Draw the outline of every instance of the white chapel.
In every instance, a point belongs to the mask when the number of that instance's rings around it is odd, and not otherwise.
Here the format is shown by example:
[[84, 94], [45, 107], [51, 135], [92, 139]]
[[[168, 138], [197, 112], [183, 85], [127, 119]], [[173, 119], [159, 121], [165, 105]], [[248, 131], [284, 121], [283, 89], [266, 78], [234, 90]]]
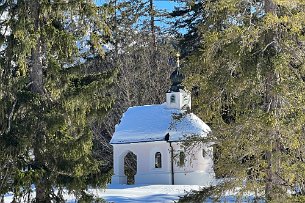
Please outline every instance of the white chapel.
[[183, 143], [186, 140], [193, 137], [206, 137], [211, 131], [210, 127], [194, 114], [190, 113], [191, 105], [191, 95], [181, 84], [184, 77], [180, 71], [179, 64], [177, 68], [171, 75], [172, 85], [170, 89], [166, 94], [166, 102], [158, 105], [150, 105], [130, 107], [123, 115], [120, 122], [115, 128], [115, 132], [110, 142], [113, 146], [114, 174], [112, 177], [112, 184], [127, 184], [127, 178], [124, 172], [124, 158], [130, 152], [136, 155], [137, 167], [136, 174], [134, 178], [135, 184], [162, 184], [185, 185], [209, 185], [213, 183], [215, 178], [213, 167], [213, 150], [211, 144], [204, 144], [192, 145], [191, 149], [185, 150]]

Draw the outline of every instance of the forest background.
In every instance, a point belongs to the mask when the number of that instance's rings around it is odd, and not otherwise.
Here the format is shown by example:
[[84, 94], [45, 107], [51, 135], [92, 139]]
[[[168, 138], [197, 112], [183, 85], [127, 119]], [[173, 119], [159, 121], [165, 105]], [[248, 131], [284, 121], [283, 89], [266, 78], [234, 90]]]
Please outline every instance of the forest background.
[[[170, 86], [168, 78], [175, 67], [175, 54], [180, 51], [183, 59], [182, 69], [186, 77], [185, 85], [192, 93], [193, 111], [212, 127], [213, 133], [210, 138], [215, 142], [215, 170], [218, 178], [223, 178], [221, 184], [190, 195], [180, 201], [201, 201], [207, 197], [220, 198], [227, 190], [237, 189], [237, 196], [242, 199], [249, 192], [255, 194], [254, 202], [262, 199], [269, 202], [304, 201], [305, 166], [304, 161], [304, 115], [305, 103], [304, 78], [305, 2], [301, 0], [201, 0], [179, 1], [172, 11], [156, 9], [157, 0], [109, 1], [98, 4], [94, 1], [40, 0], [27, 1], [5, 0], [0, 2], [1, 22], [0, 46], [0, 192], [2, 196], [9, 191], [14, 192], [16, 201], [31, 194], [35, 185], [37, 202], [63, 201], [63, 190], [74, 192], [79, 201], [95, 201], [85, 191], [88, 186], [102, 187], [109, 182], [112, 166], [112, 151], [109, 140], [123, 112], [130, 106], [163, 103], [166, 92]], [[195, 140], [202, 143], [208, 140]]]

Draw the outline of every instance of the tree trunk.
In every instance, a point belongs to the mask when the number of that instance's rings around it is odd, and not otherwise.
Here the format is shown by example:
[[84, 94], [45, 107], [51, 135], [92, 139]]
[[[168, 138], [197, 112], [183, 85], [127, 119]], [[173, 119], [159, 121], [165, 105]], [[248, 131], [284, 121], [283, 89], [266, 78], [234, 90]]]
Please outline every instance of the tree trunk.
[[114, 39], [115, 51], [117, 57], [119, 51], [118, 50], [118, 29], [117, 14], [117, 0], [114, 0], [114, 10], [115, 8], [114, 13], [114, 33], [113, 31], [114, 35]]
[[[273, 186], [272, 182], [273, 178], [272, 167], [272, 153], [273, 152], [270, 151], [266, 152], [266, 156], [267, 164], [266, 172], [265, 189], [265, 197], [267, 201], [270, 201], [272, 198], [272, 194], [271, 196]], [[267, 143], [272, 147], [272, 142]]]
[[[272, 166], [273, 159], [272, 155], [274, 147], [273, 148], [274, 144], [273, 142], [274, 138], [274, 132], [273, 130], [265, 132], [268, 134], [267, 139], [268, 139], [267, 146], [268, 144], [268, 149], [265, 154], [267, 165], [266, 169], [265, 190], [265, 195], [267, 200], [269, 201], [273, 198], [271, 196], [273, 185], [273, 171], [272, 173], [273, 164]], [[265, 67], [270, 69], [269, 72], [266, 77], [265, 86], [265, 102], [264, 109], [266, 113], [268, 113], [276, 108], [274, 98], [274, 96], [272, 92], [273, 85], [275, 80], [274, 75], [274, 74], [271, 67]]]
[[150, 14], [151, 20], [150, 18], [152, 41], [152, 48], [150, 58], [150, 62], [152, 70], [149, 71], [149, 82], [150, 88], [153, 88], [154, 84], [155, 85], [153, 80], [150, 78], [153, 78], [152, 74], [157, 70], [158, 70], [158, 66], [156, 61], [157, 56], [156, 58], [157, 52], [156, 54], [157, 48], [156, 40], [155, 27], [155, 12], [153, 2], [153, 0], [150, 0]]
[[150, 0], [150, 15], [151, 19], [150, 20], [151, 28], [152, 42], [154, 50], [156, 49], [156, 43], [155, 28], [155, 21], [154, 23], [155, 19], [154, 20], [155, 13], [153, 4], [153, 0]]
[[39, 30], [40, 23], [39, 20], [39, 12], [40, 6], [38, 1], [33, 1], [32, 4], [32, 17], [34, 20], [34, 31], [37, 36], [38, 36], [36, 40], [36, 46], [32, 48], [31, 53], [31, 58], [30, 75], [31, 83], [32, 81], [31, 88], [33, 93], [43, 94], [43, 82], [42, 67], [40, 57], [40, 39], [38, 34]]
[[[40, 6], [39, 1], [36, 0], [32, 2], [32, 19], [34, 19], [34, 31], [37, 36], [36, 43], [35, 47], [32, 48], [31, 53], [31, 64], [29, 73], [30, 77], [31, 85], [31, 90], [34, 94], [38, 94], [43, 96], [44, 92], [43, 83], [43, 76], [41, 58], [41, 42], [39, 34], [39, 30], [40, 22], [39, 18], [40, 12]], [[40, 169], [43, 168], [43, 164], [44, 160], [42, 155], [42, 151], [41, 149], [44, 144], [44, 134], [38, 130], [35, 136], [35, 142], [33, 148], [33, 153], [35, 158], [35, 162], [36, 168]], [[47, 193], [45, 179], [46, 179], [44, 174], [43, 177], [38, 182], [35, 186], [36, 188], [36, 202], [49, 202], [47, 197]], [[38, 126], [42, 126], [38, 124]]]
[[[267, 201], [272, 200], [272, 193], [274, 181], [273, 168], [273, 151], [275, 148], [276, 143], [274, 143], [275, 138], [276, 134], [275, 130], [270, 130], [272, 131], [267, 132], [269, 137], [268, 138], [268, 146], [269, 150], [265, 153], [267, 165], [266, 169], [265, 192], [265, 196]], [[276, 82], [277, 82], [277, 78], [272, 67], [272, 62], [269, 60], [267, 65], [269, 70], [266, 76], [265, 87], [265, 110], [267, 113], [273, 110], [278, 107], [277, 100], [277, 96], [273, 93], [272, 89], [273, 89]], [[275, 53], [276, 55], [276, 50], [274, 42], [274, 31], [272, 30], [267, 33], [265, 38], [265, 42], [267, 46], [264, 54], [267, 54], [267, 58], [271, 58]], [[272, 0], [265, 0], [265, 13], [276, 14], [276, 6]]]

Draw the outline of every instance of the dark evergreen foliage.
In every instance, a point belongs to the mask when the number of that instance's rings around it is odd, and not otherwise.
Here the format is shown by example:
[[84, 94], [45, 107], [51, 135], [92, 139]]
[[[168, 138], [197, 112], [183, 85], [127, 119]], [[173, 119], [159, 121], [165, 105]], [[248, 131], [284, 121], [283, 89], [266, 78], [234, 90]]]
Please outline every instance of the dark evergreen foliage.
[[[103, 38], [109, 31], [103, 16], [106, 10], [90, 1], [47, 1], [43, 0], [25, 1], [15, 1], [7, 0], [0, 3], [2, 38], [0, 54], [1, 61], [0, 68], [0, 164], [0, 195], [12, 190], [16, 199], [27, 196], [32, 190], [32, 183], [36, 189], [36, 202], [63, 201], [61, 193], [63, 188], [79, 194], [80, 200], [84, 198], [82, 191], [94, 182], [89, 182], [90, 178], [94, 176], [104, 181], [94, 183], [106, 184], [107, 180], [99, 172], [100, 162], [95, 159], [92, 153], [92, 133], [91, 126], [94, 119], [103, 117], [113, 102], [108, 92], [114, 79], [115, 71], [101, 72], [90, 72], [81, 63], [89, 57], [99, 57], [103, 54], [102, 43]], [[92, 47], [87, 51], [80, 43]], [[55, 193], [54, 188], [59, 190]]]
[[199, 28], [206, 18], [203, 6], [206, 0], [195, 0], [193, 1], [189, 1], [181, 2], [182, 6], [176, 7], [175, 6], [175, 10], [169, 13], [170, 18], [170, 22], [172, 30], [174, 30], [176, 34], [180, 39], [178, 44], [178, 48], [179, 48], [183, 57], [190, 55], [193, 52], [197, 51], [201, 44], [201, 36], [202, 34]]
[[[304, 3], [300, 1], [277, 1], [273, 0], [251, 1], [220, 1], [205, 1], [203, 8], [206, 17], [198, 27], [202, 36], [201, 48], [189, 57], [187, 71], [189, 78], [189, 85], [200, 87], [198, 95], [193, 101], [197, 113], [206, 121], [210, 123], [218, 150], [215, 168], [218, 177], [225, 177], [226, 187], [220, 187], [223, 197], [228, 190], [234, 190], [238, 192], [237, 197], [241, 198], [249, 192], [256, 198], [261, 198], [270, 202], [291, 202], [303, 200], [304, 164], [302, 157], [304, 150], [304, 95], [303, 73], [304, 59], [304, 35], [302, 31], [304, 27]], [[292, 64], [296, 63], [298, 68]]]

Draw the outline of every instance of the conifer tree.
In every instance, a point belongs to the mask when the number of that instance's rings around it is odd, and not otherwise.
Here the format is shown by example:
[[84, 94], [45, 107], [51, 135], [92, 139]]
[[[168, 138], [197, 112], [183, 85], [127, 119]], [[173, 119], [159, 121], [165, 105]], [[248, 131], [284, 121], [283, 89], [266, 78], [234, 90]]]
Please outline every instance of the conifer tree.
[[169, 17], [172, 31], [179, 39], [179, 46], [182, 56], [184, 57], [191, 54], [193, 52], [197, 51], [200, 46], [201, 42], [201, 34], [199, 28], [202, 23], [205, 19], [205, 15], [203, 7], [204, 0], [195, 0], [193, 1], [184, 1], [180, 2], [181, 5], [177, 7], [171, 12], [169, 13]]
[[105, 8], [97, 7], [93, 1], [81, 0], [68, 1], [64, 0], [35, 0], [31, 1], [15, 0], [7, 0], [0, 3], [1, 27], [0, 72], [0, 173], [0, 195], [10, 191], [14, 192], [15, 197], [19, 198], [32, 192], [31, 184], [34, 184], [36, 189], [36, 202], [63, 201], [61, 193], [64, 188], [75, 192], [81, 199], [86, 194], [82, 192], [88, 184], [88, 177], [97, 174], [99, 162], [92, 157], [92, 134], [90, 126], [94, 119], [105, 114], [111, 105], [112, 99], [107, 92], [112, 82], [114, 74], [113, 72], [99, 72], [87, 69], [83, 62], [103, 55], [103, 38], [110, 32], [105, 22], [106, 12]]
[[289, 202], [304, 201], [304, 184], [305, 176], [304, 171], [305, 133], [304, 129], [305, 119], [304, 112], [305, 106], [304, 61], [304, 39], [305, 5], [303, 1], [297, 0], [253, 0], [248, 1], [238, 0], [231, 1], [222, 0], [204, 2], [203, 6], [206, 16], [200, 27], [203, 39], [200, 51], [188, 58], [189, 64], [188, 70], [189, 84], [201, 86], [200, 92], [194, 102], [197, 111], [203, 119], [210, 123], [219, 151], [215, 165], [216, 174], [225, 180], [217, 186], [196, 195], [196, 198], [200, 197], [204, 198], [203, 193], [215, 197], [214, 195], [222, 196], [230, 189], [238, 189], [238, 199], [249, 192], [255, 196], [271, 202]]

